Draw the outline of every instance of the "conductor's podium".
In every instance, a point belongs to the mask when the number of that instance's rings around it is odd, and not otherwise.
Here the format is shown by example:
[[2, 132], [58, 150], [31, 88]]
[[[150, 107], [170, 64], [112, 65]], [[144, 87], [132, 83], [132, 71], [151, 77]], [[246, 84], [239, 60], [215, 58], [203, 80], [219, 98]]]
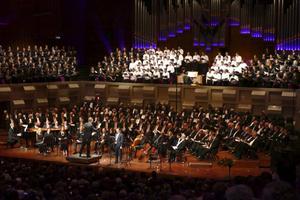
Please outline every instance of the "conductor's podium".
[[71, 155], [65, 158], [71, 163], [84, 164], [88, 164], [97, 163], [99, 162], [102, 156], [94, 154], [90, 154], [92, 155], [90, 157], [86, 157], [86, 154], [82, 154], [82, 157], [79, 156], [79, 154], [75, 154]]

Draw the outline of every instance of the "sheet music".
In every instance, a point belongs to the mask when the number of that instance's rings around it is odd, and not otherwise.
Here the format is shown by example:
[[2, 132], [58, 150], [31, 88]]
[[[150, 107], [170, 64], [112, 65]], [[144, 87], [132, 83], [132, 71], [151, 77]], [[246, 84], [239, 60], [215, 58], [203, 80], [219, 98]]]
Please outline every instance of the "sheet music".
[[28, 127], [28, 124], [24, 124], [22, 125], [24, 128], [24, 132], [26, 132]]

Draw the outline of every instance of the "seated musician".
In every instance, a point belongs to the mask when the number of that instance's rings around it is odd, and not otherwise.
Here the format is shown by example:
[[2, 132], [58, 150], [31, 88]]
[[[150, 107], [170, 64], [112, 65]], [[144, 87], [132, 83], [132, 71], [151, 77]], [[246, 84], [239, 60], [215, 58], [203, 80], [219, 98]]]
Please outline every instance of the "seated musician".
[[59, 120], [58, 122], [57, 118], [55, 118], [53, 119], [53, 123], [52, 127], [56, 129], [60, 128], [59, 124]]
[[[236, 143], [236, 146], [234, 151], [234, 155], [239, 159], [241, 159], [244, 154], [248, 153], [248, 151], [252, 146], [256, 139], [256, 134], [248, 127], [244, 127], [244, 129], [243, 131], [238, 138], [235, 139]], [[255, 151], [250, 152], [253, 154], [249, 155], [247, 156], [251, 156], [251, 158], [257, 158]]]
[[158, 136], [154, 142], [154, 146], [157, 150], [158, 155], [160, 159], [165, 158], [167, 154], [169, 141], [169, 135], [171, 138], [173, 134], [170, 130], [167, 135], [163, 132]]
[[201, 145], [199, 155], [198, 153], [198, 158], [201, 159], [205, 159], [207, 157], [208, 153], [212, 153], [215, 154], [217, 153], [220, 142], [219, 136], [217, 131], [216, 133], [215, 130], [211, 130], [208, 134], [209, 135], [207, 139], [207, 140], [204, 141], [204, 144]]
[[74, 147], [75, 145], [74, 149], [75, 148], [74, 154], [75, 154], [79, 153], [77, 152], [77, 148], [78, 144], [80, 146], [82, 143], [83, 131], [84, 127], [83, 129], [83, 122], [81, 122], [79, 126], [75, 140]]
[[190, 139], [192, 142], [190, 146], [190, 150], [192, 153], [193, 154], [197, 156], [198, 157], [199, 157], [202, 149], [202, 146], [207, 139], [209, 135], [208, 136], [208, 131], [203, 129], [200, 129], [195, 136]]
[[132, 152], [134, 153], [134, 157], [136, 157], [137, 151], [143, 148], [146, 143], [146, 139], [144, 135], [144, 131], [142, 129], [139, 134], [136, 137], [133, 142], [131, 146]]
[[112, 143], [111, 138], [110, 140], [110, 136], [106, 130], [106, 128], [102, 128], [100, 133], [99, 136], [99, 137], [95, 144], [95, 154], [97, 154], [102, 155], [104, 152], [104, 148], [105, 146], [110, 147]]
[[172, 146], [170, 155], [170, 159], [171, 161], [175, 161], [177, 156], [185, 150], [187, 142], [186, 137], [187, 136], [183, 133], [182, 133], [177, 141], [176, 145]]
[[243, 131], [241, 126], [238, 122], [233, 129], [232, 127], [228, 136], [228, 141], [229, 142], [225, 143], [228, 148], [230, 149], [234, 149], [236, 145], [235, 138], [237, 138], [241, 135]]
[[28, 128], [24, 129], [24, 138], [26, 143], [26, 147], [28, 147], [28, 140], [31, 140], [33, 145], [34, 138], [33, 136], [35, 135], [31, 134], [30, 134], [28, 130], [32, 129], [34, 127], [34, 123], [33, 114], [29, 114], [28, 117], [27, 121], [26, 122], [27, 127]]
[[69, 123], [68, 125], [69, 129], [69, 133], [72, 138], [74, 137], [72, 136], [75, 136], [77, 128], [76, 127], [76, 118], [74, 112], [71, 111], [69, 114], [69, 121], [68, 119]]
[[25, 145], [26, 149], [28, 146], [28, 142], [29, 138], [27, 132], [28, 125], [26, 121], [27, 121], [27, 118], [25, 114], [19, 113], [18, 113], [16, 121], [16, 127], [14, 128], [14, 132], [15, 132], [17, 137], [20, 142], [21, 146], [23, 146], [23, 144], [22, 144], [20, 139], [23, 138], [25, 139]]
[[54, 142], [54, 138], [51, 132], [51, 129], [49, 128], [47, 129], [45, 134], [44, 135], [41, 128], [36, 128], [36, 145], [38, 148], [40, 153], [43, 153], [44, 155], [49, 152], [50, 152], [50, 148], [53, 152]]

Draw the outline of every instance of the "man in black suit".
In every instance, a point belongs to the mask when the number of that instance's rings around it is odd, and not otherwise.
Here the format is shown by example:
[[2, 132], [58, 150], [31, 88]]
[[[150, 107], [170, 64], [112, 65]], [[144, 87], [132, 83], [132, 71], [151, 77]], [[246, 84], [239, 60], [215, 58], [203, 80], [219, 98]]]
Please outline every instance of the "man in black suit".
[[81, 157], [82, 152], [85, 146], [87, 147], [87, 157], [90, 157], [90, 145], [92, 137], [93, 132], [97, 131], [97, 129], [93, 127], [93, 118], [89, 117], [88, 120], [88, 122], [84, 124], [84, 129], [83, 133], [82, 144], [80, 149], [79, 156]]
[[12, 148], [18, 141], [18, 140], [15, 130], [14, 123], [12, 122], [11, 121], [10, 126], [8, 132], [8, 134], [7, 147], [11, 147]]
[[118, 128], [116, 129], [115, 142], [115, 163], [117, 163], [122, 160], [122, 149], [124, 140], [124, 136], [120, 129]]

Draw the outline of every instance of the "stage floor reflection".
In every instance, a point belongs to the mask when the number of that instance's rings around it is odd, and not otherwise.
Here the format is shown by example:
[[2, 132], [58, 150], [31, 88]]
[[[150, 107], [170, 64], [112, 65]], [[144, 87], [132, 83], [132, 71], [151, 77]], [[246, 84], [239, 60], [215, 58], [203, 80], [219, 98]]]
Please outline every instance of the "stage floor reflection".
[[[150, 163], [148, 162], [142, 162], [137, 159], [134, 159], [130, 161], [126, 160], [123, 162], [116, 164], [114, 162], [114, 157], [106, 153], [96, 162], [88, 165], [90, 166], [104, 168], [116, 168], [141, 172], [146, 172], [157, 171], [158, 173], [172, 175], [203, 178], [224, 179], [228, 177], [228, 168], [219, 165], [217, 160], [212, 162], [207, 160], [201, 161], [198, 160], [191, 155], [187, 154], [185, 156], [187, 161], [183, 162], [168, 163], [167, 161]], [[259, 158], [256, 160], [246, 160], [248, 159], [236, 160], [228, 151], [220, 151], [218, 154], [218, 159], [229, 158], [234, 160], [234, 165], [231, 170], [231, 176], [256, 176], [260, 174], [264, 171], [270, 171], [270, 157], [263, 154], [259, 154]], [[12, 148], [12, 149], [0, 148], [0, 157], [7, 157], [28, 159], [68, 164], [79, 164], [69, 162], [62, 154], [61, 152], [57, 151], [52, 152], [46, 155], [40, 154], [37, 149]]]

